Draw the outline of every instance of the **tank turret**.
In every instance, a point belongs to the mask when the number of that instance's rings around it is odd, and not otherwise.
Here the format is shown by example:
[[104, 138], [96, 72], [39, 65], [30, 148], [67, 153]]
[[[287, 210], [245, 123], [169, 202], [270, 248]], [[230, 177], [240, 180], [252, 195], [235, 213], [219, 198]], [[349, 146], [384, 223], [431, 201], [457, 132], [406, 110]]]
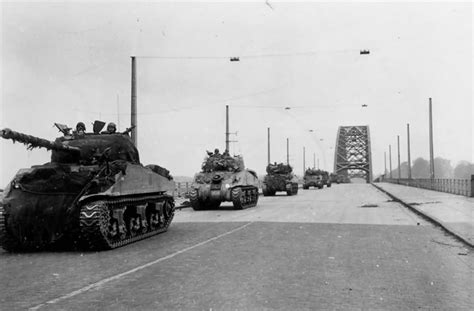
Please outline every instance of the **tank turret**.
[[56, 124], [64, 135], [52, 141], [6, 129], [0, 131], [0, 137], [25, 144], [27, 149], [44, 148], [51, 151], [51, 162], [20, 170], [6, 188], [0, 206], [0, 245], [8, 251], [44, 249], [62, 243], [69, 245], [73, 244], [89, 249], [111, 249], [166, 231], [174, 216], [174, 200], [171, 194], [175, 187], [171, 176], [167, 170], [157, 165], [143, 166], [139, 160], [139, 153], [127, 133], [100, 133], [101, 126], [94, 126], [94, 133], [69, 133], [69, 128]]

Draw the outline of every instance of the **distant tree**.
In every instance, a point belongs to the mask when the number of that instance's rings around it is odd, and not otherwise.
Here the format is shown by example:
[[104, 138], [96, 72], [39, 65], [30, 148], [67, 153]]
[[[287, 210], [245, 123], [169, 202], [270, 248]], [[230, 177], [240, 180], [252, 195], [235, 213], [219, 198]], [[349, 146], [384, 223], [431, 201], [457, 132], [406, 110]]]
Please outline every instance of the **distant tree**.
[[467, 161], [462, 161], [458, 163], [454, 169], [454, 178], [463, 179], [470, 179], [472, 174], [473, 176], [474, 174], [474, 164], [471, 163]]
[[451, 161], [440, 157], [438, 157], [434, 159], [435, 177], [436, 178], [453, 178], [453, 169], [451, 165]]
[[[408, 178], [408, 164], [407, 162], [403, 162], [400, 164], [401, 174], [401, 178]], [[398, 168], [392, 170], [392, 177], [394, 178], [398, 178]]]
[[429, 161], [426, 160], [420, 157], [413, 161], [412, 172], [412, 178], [430, 178], [430, 174]]

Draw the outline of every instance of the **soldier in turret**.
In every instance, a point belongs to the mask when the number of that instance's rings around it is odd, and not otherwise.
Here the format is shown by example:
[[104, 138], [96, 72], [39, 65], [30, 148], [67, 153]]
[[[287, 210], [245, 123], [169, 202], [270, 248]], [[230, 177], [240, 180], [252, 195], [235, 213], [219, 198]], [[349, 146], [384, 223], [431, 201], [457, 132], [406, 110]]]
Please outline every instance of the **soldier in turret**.
[[78, 122], [76, 126], [76, 131], [72, 133], [75, 135], [81, 136], [85, 135], [86, 127], [84, 123], [82, 122]]
[[107, 129], [104, 133], [108, 134], [112, 134], [116, 133], [116, 127], [115, 123], [111, 122], [107, 125]]

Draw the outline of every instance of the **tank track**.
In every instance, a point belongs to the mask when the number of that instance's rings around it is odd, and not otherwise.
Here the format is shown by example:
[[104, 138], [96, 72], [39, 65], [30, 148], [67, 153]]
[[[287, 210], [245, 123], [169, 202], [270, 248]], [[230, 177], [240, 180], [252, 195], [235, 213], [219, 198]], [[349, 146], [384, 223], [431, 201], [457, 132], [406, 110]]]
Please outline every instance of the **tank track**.
[[[163, 195], [150, 196], [132, 199], [115, 199], [95, 201], [87, 203], [81, 207], [80, 216], [80, 243], [84, 248], [94, 250], [100, 250], [111, 249], [123, 246], [149, 237], [164, 232], [167, 230], [174, 216], [174, 201], [171, 196]], [[125, 219], [128, 209], [132, 209], [146, 205], [148, 210], [149, 204], [155, 204], [155, 209], [151, 208], [147, 213], [153, 217], [152, 221], [148, 216], [143, 219], [140, 217], [144, 214], [135, 214], [129, 220]], [[121, 214], [122, 220], [113, 219], [114, 210], [126, 210]], [[156, 203], [164, 203], [161, 212], [156, 209]], [[134, 222], [123, 225], [118, 224], [130, 221]]]
[[0, 206], [0, 244], [5, 250], [10, 251], [18, 250], [21, 246], [17, 241], [10, 236], [6, 229], [6, 220], [3, 206]]
[[243, 209], [253, 207], [257, 205], [258, 199], [258, 188], [250, 186], [240, 186], [232, 188], [231, 193], [231, 198], [233, 205], [235, 209]]
[[295, 195], [298, 193], [298, 184], [296, 183], [292, 183], [288, 185], [287, 186], [287, 194], [288, 196]]

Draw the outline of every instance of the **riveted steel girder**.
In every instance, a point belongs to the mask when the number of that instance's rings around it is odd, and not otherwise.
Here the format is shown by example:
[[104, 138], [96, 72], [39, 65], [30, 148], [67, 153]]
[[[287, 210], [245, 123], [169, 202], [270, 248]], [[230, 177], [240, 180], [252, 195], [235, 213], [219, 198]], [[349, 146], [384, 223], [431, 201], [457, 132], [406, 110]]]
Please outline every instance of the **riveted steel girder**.
[[348, 178], [363, 178], [368, 182], [372, 182], [372, 169], [371, 156], [370, 137], [369, 126], [340, 126], [338, 130], [335, 152], [334, 173], [342, 175]]

